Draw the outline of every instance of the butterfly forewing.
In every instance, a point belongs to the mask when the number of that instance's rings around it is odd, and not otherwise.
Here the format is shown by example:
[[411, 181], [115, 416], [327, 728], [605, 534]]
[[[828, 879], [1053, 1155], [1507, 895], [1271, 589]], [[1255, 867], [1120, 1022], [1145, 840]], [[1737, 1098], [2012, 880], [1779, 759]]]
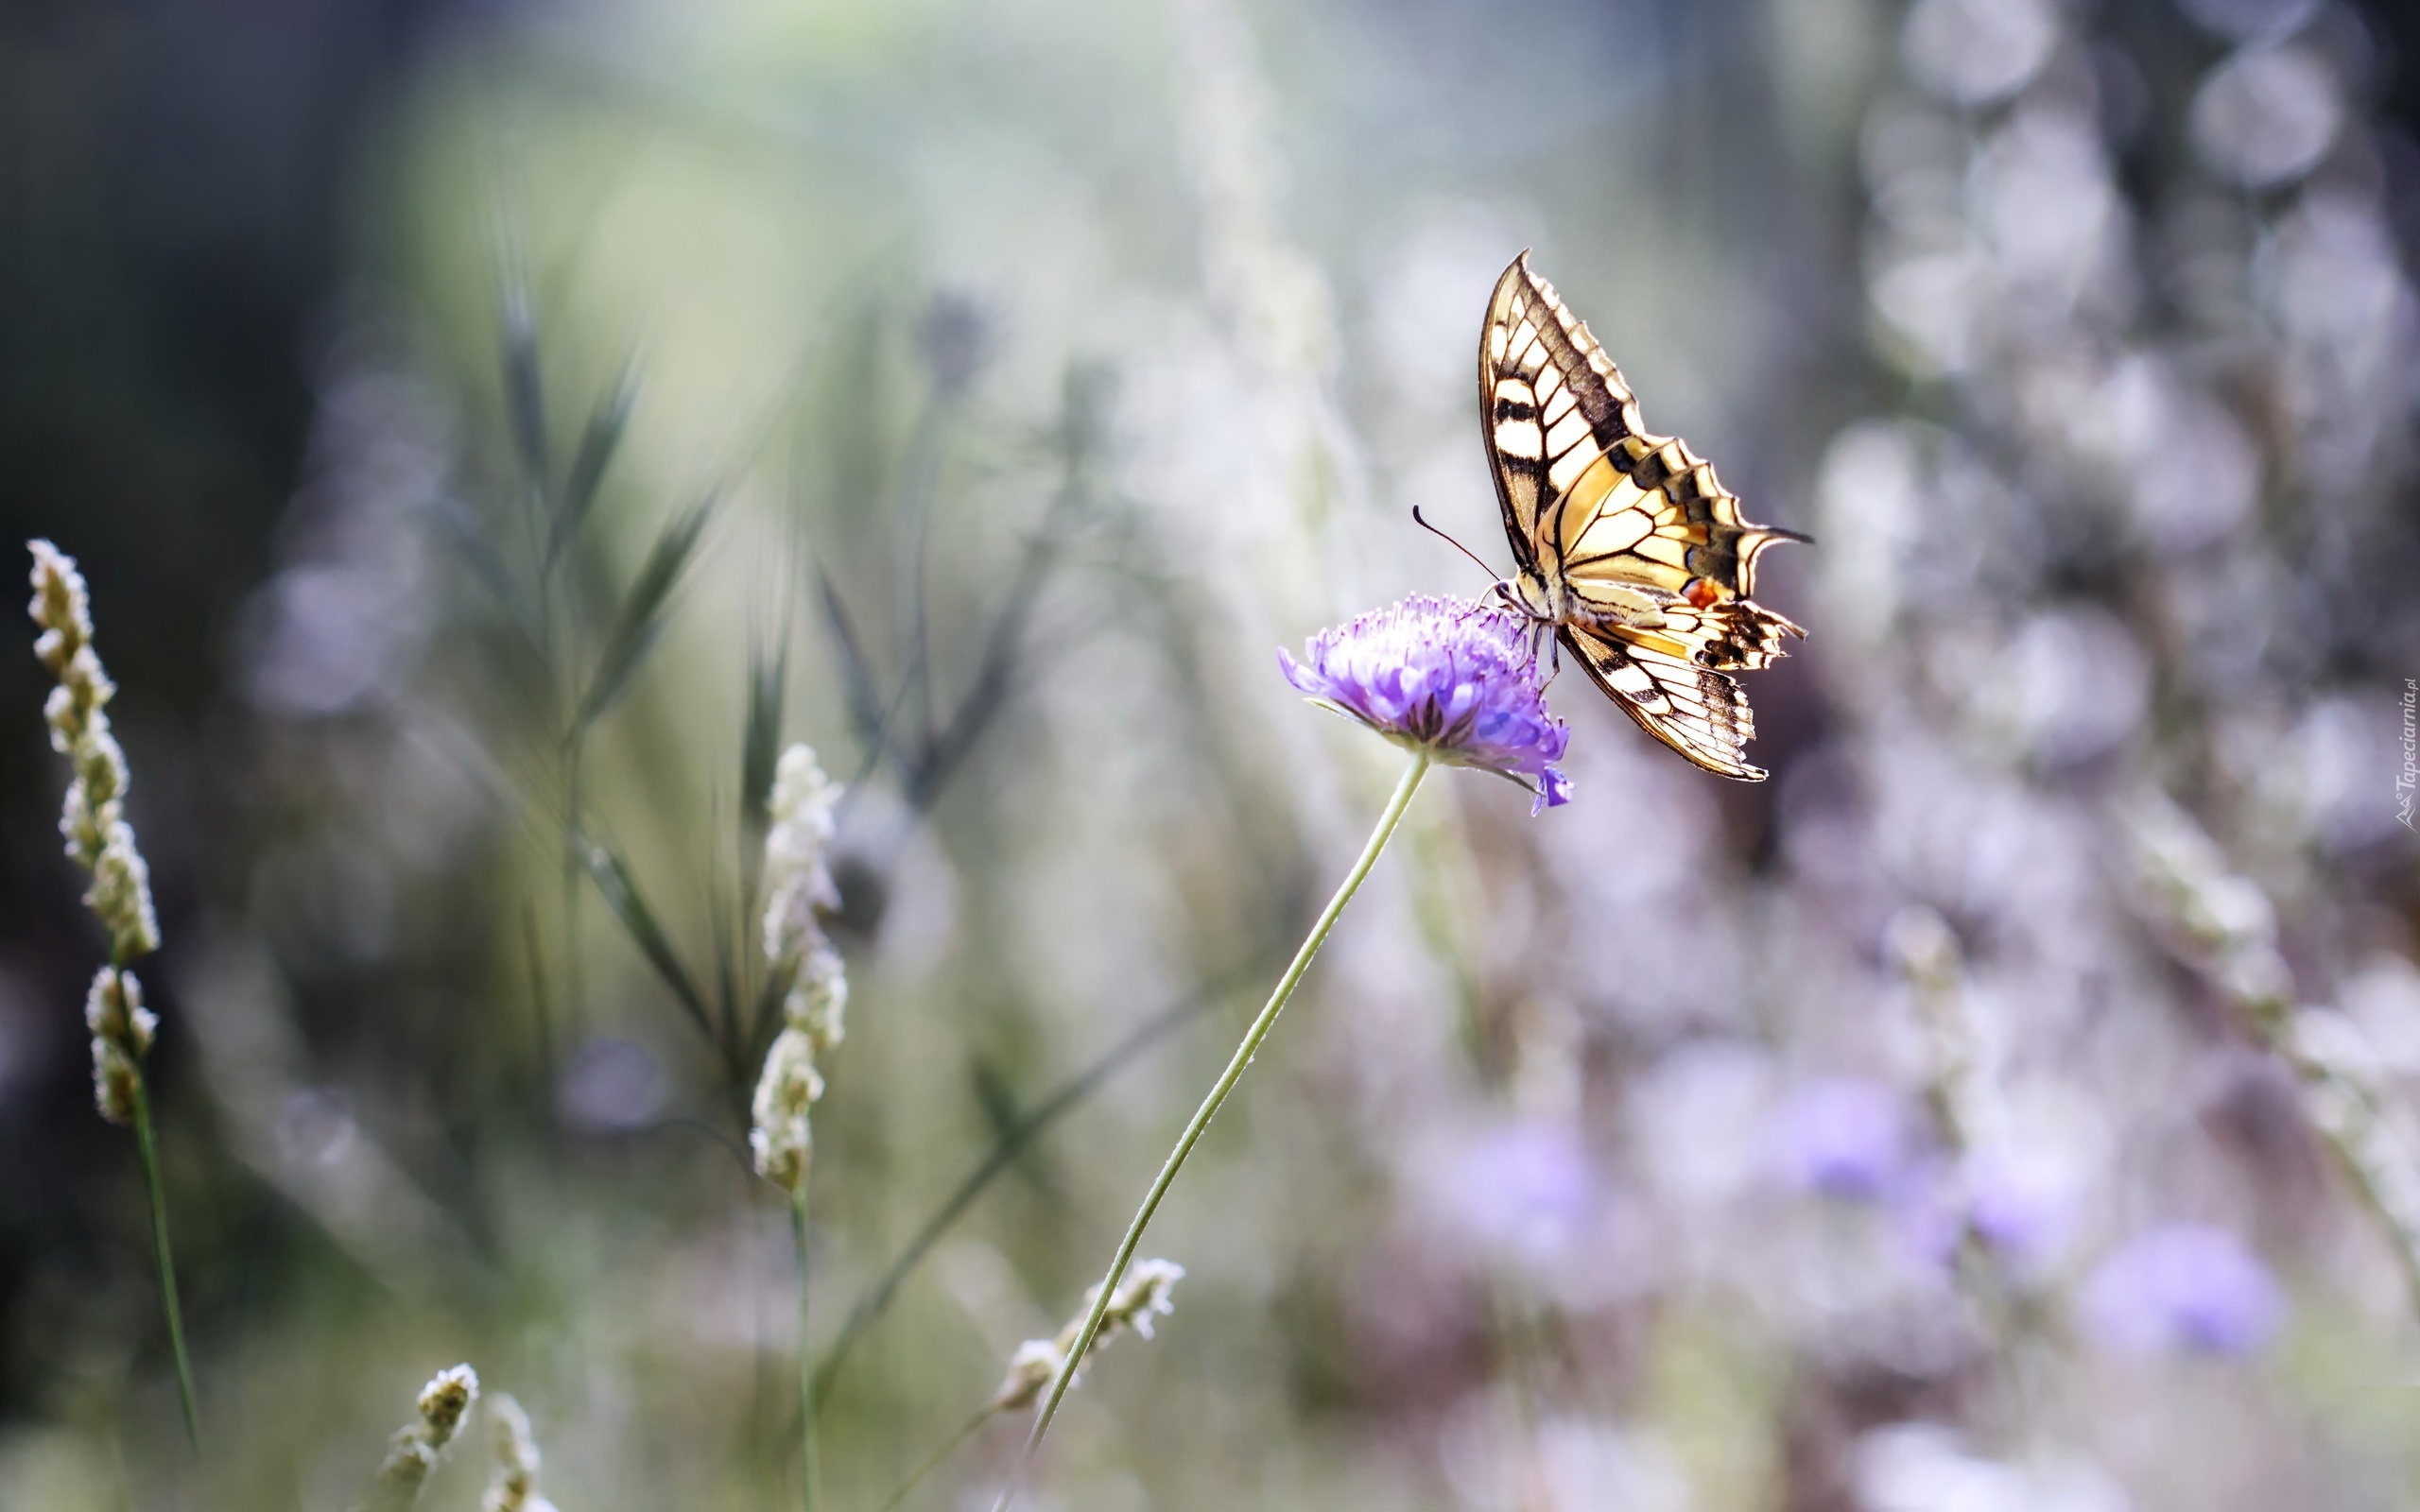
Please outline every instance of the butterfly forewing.
[[1587, 330], [1557, 300], [1550, 285], [1528, 273], [1525, 252], [1498, 282], [1489, 308], [1479, 352], [1480, 403], [1489, 452], [1509, 537], [1524, 567], [1562, 558], [1555, 528], [1564, 502], [1583, 472], [1638, 428], [1637, 404], [1622, 376]]
[[1783, 637], [1805, 634], [1796, 625], [1751, 601], [1757, 555], [1775, 541], [1805, 538], [1746, 522], [1737, 501], [1684, 442], [1646, 432], [1634, 393], [1589, 331], [1529, 266], [1526, 251], [1504, 271], [1491, 300], [1480, 343], [1478, 371], [1483, 428], [1506, 527], [1520, 568], [1547, 583], [1565, 640], [1603, 689], [1649, 731], [1706, 769], [1753, 781], [1764, 774], [1739, 758], [1752, 728], [1744, 696], [1723, 671], [1760, 669], [1783, 654]]

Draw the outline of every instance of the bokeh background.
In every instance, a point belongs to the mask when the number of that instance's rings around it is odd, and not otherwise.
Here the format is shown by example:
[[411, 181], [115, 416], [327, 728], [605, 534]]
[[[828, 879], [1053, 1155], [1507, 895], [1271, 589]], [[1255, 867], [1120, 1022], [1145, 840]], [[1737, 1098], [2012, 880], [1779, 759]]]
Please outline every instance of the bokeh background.
[[[1409, 507], [1501, 561], [1470, 385], [1483, 299], [1521, 247], [1756, 517], [1818, 538], [1769, 559], [1759, 596], [1811, 629], [1791, 661], [1750, 679], [1771, 783], [1731, 786], [1688, 768], [1566, 677], [1576, 801], [1544, 816], [1484, 776], [1436, 779], [1145, 1244], [1187, 1267], [1171, 1318], [1098, 1359], [1054, 1432], [1034, 1505], [1624, 1509], [2403, 1508], [2420, 1477], [2410, 1120], [2420, 1081], [2420, 846], [2397, 812], [2419, 645], [2419, 23], [2389, 0], [1773, 0], [543, 4], [109, 2], [9, 6], [0, 30], [0, 536], [49, 536], [84, 564], [163, 913], [154, 1078], [208, 1443], [199, 1469], [182, 1446], [130, 1141], [93, 1114], [78, 1006], [100, 947], [53, 833], [60, 785], [32, 655], [0, 656], [0, 1504], [36, 1508], [350, 1506], [430, 1373], [461, 1359], [528, 1406], [562, 1508], [795, 1505], [796, 1324], [787, 1214], [743, 1159], [763, 740], [807, 740], [851, 786], [840, 838], [852, 1028], [817, 1112], [813, 1277], [828, 1507], [872, 1509], [993, 1390], [1009, 1351], [1074, 1310], [1172, 1137], [1383, 800], [1392, 754], [1285, 687], [1273, 648], [1403, 593], [1485, 587]], [[985, 1506], [1022, 1435], [1005, 1419], [972, 1437], [908, 1504]], [[487, 1451], [475, 1433], [424, 1504], [475, 1505]], [[610, 898], [566, 834], [606, 845], [631, 885]]]

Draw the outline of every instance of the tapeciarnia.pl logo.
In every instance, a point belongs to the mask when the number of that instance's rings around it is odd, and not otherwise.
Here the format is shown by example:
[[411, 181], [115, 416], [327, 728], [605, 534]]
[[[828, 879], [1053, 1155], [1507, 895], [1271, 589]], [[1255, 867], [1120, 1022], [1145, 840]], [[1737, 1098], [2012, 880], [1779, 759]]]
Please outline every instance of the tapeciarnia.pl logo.
[[2401, 701], [2401, 766], [2395, 780], [2398, 820], [2409, 830], [2414, 830], [2414, 806], [2415, 787], [2420, 787], [2420, 764], [2414, 761], [2420, 754], [2420, 679], [2408, 679]]

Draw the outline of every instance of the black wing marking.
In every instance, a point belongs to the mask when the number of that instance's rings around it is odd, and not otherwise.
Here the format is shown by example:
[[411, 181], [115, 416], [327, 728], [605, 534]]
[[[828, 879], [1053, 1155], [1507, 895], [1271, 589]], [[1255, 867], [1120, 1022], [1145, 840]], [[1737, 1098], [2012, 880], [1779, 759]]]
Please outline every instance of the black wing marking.
[[1523, 568], [1561, 560], [1562, 547], [1554, 526], [1571, 483], [1593, 460], [1640, 431], [1636, 401], [1619, 371], [1589, 332], [1557, 299], [1551, 286], [1530, 271], [1526, 249], [1500, 276], [1489, 304], [1478, 351], [1478, 381], [1483, 437], [1512, 547]]
[[1767, 772], [1744, 761], [1744, 747], [1754, 737], [1753, 713], [1737, 683], [1731, 677], [1664, 651], [1605, 636], [1565, 629], [1561, 643], [1578, 658], [1594, 682], [1645, 730], [1701, 768], [1730, 779], [1752, 782], [1765, 780]]

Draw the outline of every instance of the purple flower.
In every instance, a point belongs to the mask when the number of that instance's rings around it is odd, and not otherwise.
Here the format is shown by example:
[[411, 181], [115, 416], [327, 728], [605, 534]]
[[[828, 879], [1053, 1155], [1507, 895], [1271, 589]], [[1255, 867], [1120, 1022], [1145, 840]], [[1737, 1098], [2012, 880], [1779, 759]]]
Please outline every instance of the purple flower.
[[1814, 1081], [1800, 1089], [1777, 1108], [1768, 1128], [1773, 1156], [1784, 1181], [1795, 1187], [1831, 1196], [1862, 1200], [1881, 1200], [1897, 1194], [1910, 1169], [1912, 1142], [1908, 1109], [1899, 1094], [1882, 1084], [1859, 1078], [1841, 1077]]
[[2078, 1197], [2072, 1181], [2060, 1169], [2044, 1162], [2026, 1160], [2010, 1151], [1987, 1150], [1970, 1156], [1963, 1166], [1967, 1223], [2001, 1254], [2018, 1262], [2040, 1259], [2057, 1248], [2067, 1237]]
[[2081, 1297], [2081, 1320], [2087, 1334], [2105, 1349], [2127, 1353], [2187, 1351], [2231, 1355], [2249, 1354], [2265, 1343], [2282, 1322], [2285, 1301], [2266, 1267], [2231, 1232], [2204, 1225], [2176, 1224], [2143, 1232], [2102, 1261], [2086, 1281]]
[[1913, 1253], [1935, 1264], [1950, 1264], [1969, 1231], [2019, 1270], [2038, 1268], [2053, 1257], [2067, 1236], [2077, 1197], [2072, 1182], [2054, 1167], [2004, 1148], [1974, 1152], [1956, 1164], [1938, 1160], [1922, 1162], [1903, 1187], [1896, 1205], [1902, 1232]]
[[1569, 783], [1554, 765], [1567, 746], [1568, 730], [1542, 703], [1543, 688], [1527, 622], [1512, 613], [1466, 600], [1417, 594], [1391, 608], [1362, 614], [1344, 626], [1324, 630], [1308, 642], [1303, 663], [1280, 649], [1282, 668], [1289, 682], [1322, 706], [1354, 718], [1399, 745], [1425, 752], [1440, 763], [1489, 770], [1520, 782], [1536, 794], [1532, 813], [1568, 800]]
[[1453, 1158], [1444, 1185], [1460, 1221], [1480, 1239], [1536, 1259], [1568, 1250], [1599, 1220], [1603, 1204], [1588, 1153], [1575, 1132], [1562, 1125], [1538, 1121], [1505, 1125], [1478, 1138]]

